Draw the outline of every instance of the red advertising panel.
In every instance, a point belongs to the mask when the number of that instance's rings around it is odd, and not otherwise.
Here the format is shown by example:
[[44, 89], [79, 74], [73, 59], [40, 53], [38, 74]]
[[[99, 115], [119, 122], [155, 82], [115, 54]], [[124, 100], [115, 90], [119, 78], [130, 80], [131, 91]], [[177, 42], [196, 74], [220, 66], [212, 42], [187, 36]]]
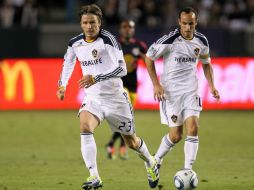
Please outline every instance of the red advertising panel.
[[[221, 99], [219, 103], [215, 101], [215, 100], [210, 93], [208, 85], [205, 78], [201, 64], [198, 65], [198, 70], [197, 75], [199, 79], [199, 93], [203, 101], [203, 108], [206, 109], [254, 109], [254, 58], [213, 58], [212, 62], [214, 74], [214, 82], [220, 93]], [[145, 65], [139, 63], [138, 76], [139, 85], [138, 90], [138, 95], [137, 108], [146, 109], [154, 109], [158, 108], [158, 104], [153, 101], [153, 87], [146, 69]], [[160, 76], [164, 67], [161, 59], [156, 62], [156, 66], [157, 74]]]
[[79, 107], [79, 103], [76, 99], [78, 92], [78, 86], [76, 82], [80, 77], [81, 73], [78, 68], [78, 64], [77, 64], [74, 72], [69, 84], [67, 92], [65, 101], [59, 101], [56, 96], [56, 91], [60, 73], [62, 68], [62, 59], [10, 59], [1, 61], [0, 66], [0, 110], [27, 109], [48, 109], [71, 108], [75, 108]]
[[[76, 64], [73, 74], [69, 82], [67, 89], [66, 97], [64, 101], [59, 101], [56, 97], [57, 83], [62, 67], [62, 59], [8, 59], [0, 61], [0, 110], [33, 109], [77, 109], [80, 105], [83, 99], [84, 90], [78, 88], [77, 81], [82, 77], [79, 64]], [[197, 74], [199, 79], [199, 86], [200, 94], [203, 100], [203, 109], [254, 109], [254, 90], [253, 86], [254, 82], [254, 58], [212, 58], [215, 78], [215, 83], [221, 95], [221, 100], [218, 104], [211, 95], [203, 73], [202, 67], [199, 65]], [[144, 63], [140, 62], [138, 69], [138, 97], [136, 107], [138, 109], [158, 109], [158, 103], [153, 100], [153, 88], [148, 74], [145, 67]], [[159, 76], [162, 72], [163, 66], [162, 60], [156, 61], [156, 69]]]

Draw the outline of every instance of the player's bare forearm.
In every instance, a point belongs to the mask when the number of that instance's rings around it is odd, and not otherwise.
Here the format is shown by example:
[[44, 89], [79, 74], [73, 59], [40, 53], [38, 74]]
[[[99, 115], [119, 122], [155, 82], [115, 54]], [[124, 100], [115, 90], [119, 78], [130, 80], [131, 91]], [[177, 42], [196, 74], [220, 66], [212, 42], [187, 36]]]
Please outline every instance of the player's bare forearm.
[[215, 87], [214, 82], [213, 70], [211, 65], [210, 63], [208, 64], [203, 64], [203, 68], [205, 76], [208, 82], [211, 92], [214, 95], [212, 96], [218, 100], [220, 99], [220, 96], [218, 91]]
[[148, 72], [150, 77], [153, 84], [154, 85], [155, 85], [159, 84], [159, 80], [158, 80], [156, 71], [154, 61], [147, 57], [145, 57], [145, 61]]
[[157, 101], [161, 101], [165, 99], [164, 94], [164, 90], [159, 81], [157, 77], [157, 75], [155, 67], [154, 61], [147, 57], [145, 59], [146, 65], [148, 72], [153, 84], [154, 90], [154, 99]]
[[209, 86], [211, 89], [214, 88], [214, 83], [213, 70], [211, 65], [210, 63], [208, 64], [203, 64], [203, 68], [205, 76], [208, 82]]

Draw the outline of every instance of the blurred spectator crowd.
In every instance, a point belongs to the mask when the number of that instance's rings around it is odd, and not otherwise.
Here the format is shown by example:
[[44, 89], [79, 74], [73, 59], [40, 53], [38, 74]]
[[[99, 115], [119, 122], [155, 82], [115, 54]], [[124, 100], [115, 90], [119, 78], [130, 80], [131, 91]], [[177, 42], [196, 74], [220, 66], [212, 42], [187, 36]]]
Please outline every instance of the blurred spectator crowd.
[[180, 0], [134, 0], [100, 0], [102, 1], [97, 1], [104, 10], [104, 17], [107, 24], [118, 23], [119, 19], [126, 18], [131, 18], [139, 24], [150, 28], [176, 26], [177, 22], [178, 14], [179, 9], [186, 6], [190, 6], [196, 9], [199, 15], [199, 26], [204, 27], [225, 27], [229, 28], [240, 29], [250, 24], [254, 24], [254, 0]]
[[37, 27], [38, 23], [38, 9], [35, 0], [2, 0], [4, 1], [0, 1], [1, 2], [0, 11], [0, 23], [2, 28], [8, 28], [12, 27], [16, 25], [24, 27], [33, 28]]
[[[38, 23], [59, 22], [78, 22], [76, 14], [80, 6], [85, 4], [96, 3], [102, 8], [104, 15], [104, 24], [109, 25], [117, 25], [121, 19], [129, 18], [134, 20], [140, 26], [144, 26], [150, 28], [162, 28], [175, 27], [177, 23], [178, 12], [181, 7], [191, 6], [197, 10], [199, 14], [199, 27], [223, 27], [235, 29], [242, 29], [249, 25], [254, 25], [254, 0], [171, 0], [76, 0], [56, 0], [52, 1], [48, 0], [0, 0], [0, 23], [2, 28], [8, 28], [14, 26], [19, 26], [31, 28], [37, 27]], [[62, 14], [62, 20], [60, 19], [54, 20], [54, 14], [59, 14], [60, 11]]]

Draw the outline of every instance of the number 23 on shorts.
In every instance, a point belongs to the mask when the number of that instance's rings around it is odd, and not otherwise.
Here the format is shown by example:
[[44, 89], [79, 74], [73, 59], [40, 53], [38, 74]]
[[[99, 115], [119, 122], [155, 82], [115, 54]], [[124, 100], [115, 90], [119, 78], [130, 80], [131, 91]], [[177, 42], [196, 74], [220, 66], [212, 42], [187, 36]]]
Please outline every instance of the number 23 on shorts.
[[120, 125], [118, 127], [119, 130], [125, 132], [130, 132], [133, 124], [133, 121], [128, 121], [126, 122], [120, 122]]

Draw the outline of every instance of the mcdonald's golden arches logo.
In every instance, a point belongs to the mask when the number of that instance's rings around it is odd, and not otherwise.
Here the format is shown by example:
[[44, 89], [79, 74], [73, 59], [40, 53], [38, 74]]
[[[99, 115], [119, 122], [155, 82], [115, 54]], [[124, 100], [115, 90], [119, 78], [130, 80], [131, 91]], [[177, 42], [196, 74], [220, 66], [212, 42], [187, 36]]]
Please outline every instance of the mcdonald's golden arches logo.
[[8, 101], [14, 101], [17, 95], [17, 82], [19, 78], [19, 75], [22, 79], [23, 85], [22, 91], [23, 89], [23, 98], [25, 103], [30, 103], [34, 101], [35, 96], [35, 92], [33, 76], [30, 68], [27, 62], [20, 60], [22, 61], [19, 61], [15, 62], [15, 64], [11, 66], [7, 61], [4, 61], [0, 63], [0, 74], [2, 70], [3, 78], [4, 88], [4, 98]]

